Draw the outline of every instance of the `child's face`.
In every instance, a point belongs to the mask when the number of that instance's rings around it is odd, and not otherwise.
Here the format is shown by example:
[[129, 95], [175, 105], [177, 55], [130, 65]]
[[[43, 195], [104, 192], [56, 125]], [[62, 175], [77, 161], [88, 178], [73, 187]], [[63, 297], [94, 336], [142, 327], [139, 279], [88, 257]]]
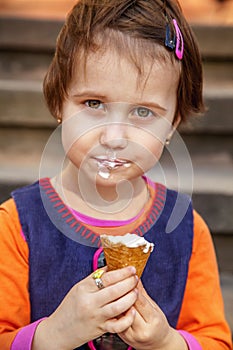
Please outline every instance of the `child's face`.
[[62, 117], [63, 121], [62, 128], [63, 145], [70, 160], [87, 178], [103, 185], [115, 184], [123, 179], [131, 180], [139, 177], [154, 166], [160, 157], [167, 137], [172, 130], [172, 125], [176, 109], [177, 91], [179, 76], [179, 67], [169, 63], [155, 61], [152, 66], [149, 59], [145, 59], [144, 72], [139, 76], [136, 67], [128, 60], [124, 58], [119, 59], [117, 54], [109, 49], [103, 54], [94, 53], [88, 56], [85, 71], [83, 62], [79, 60], [74, 77], [70, 85], [68, 99], [64, 102]]

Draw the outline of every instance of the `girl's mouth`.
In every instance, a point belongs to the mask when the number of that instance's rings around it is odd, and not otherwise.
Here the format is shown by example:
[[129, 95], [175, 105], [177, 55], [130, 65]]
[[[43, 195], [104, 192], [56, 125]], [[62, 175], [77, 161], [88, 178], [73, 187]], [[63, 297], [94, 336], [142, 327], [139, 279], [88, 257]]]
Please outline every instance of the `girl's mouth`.
[[132, 163], [128, 160], [117, 158], [108, 158], [105, 156], [99, 156], [94, 158], [97, 162], [98, 166], [100, 166], [108, 168], [109, 170], [113, 170], [119, 167], [123, 166], [127, 168], [128, 166], [129, 168], [131, 164]]
[[93, 158], [96, 160], [98, 168], [98, 173], [102, 178], [107, 179], [110, 177], [110, 172], [115, 170], [121, 167], [129, 168], [131, 166], [131, 162], [128, 160], [123, 159], [119, 158], [114, 158], [103, 156], [98, 156]]

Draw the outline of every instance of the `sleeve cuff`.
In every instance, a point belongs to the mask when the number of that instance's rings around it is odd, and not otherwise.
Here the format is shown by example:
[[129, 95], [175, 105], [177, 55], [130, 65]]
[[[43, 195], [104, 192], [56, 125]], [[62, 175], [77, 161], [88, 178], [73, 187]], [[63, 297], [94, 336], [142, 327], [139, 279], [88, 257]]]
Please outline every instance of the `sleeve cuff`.
[[31, 350], [32, 343], [35, 331], [40, 322], [44, 320], [46, 318], [42, 318], [33, 323], [30, 324], [22, 328], [17, 334], [11, 346], [11, 350]]
[[179, 334], [184, 338], [189, 348], [189, 350], [202, 350], [202, 347], [201, 346], [194, 336], [191, 335], [191, 334], [187, 332], [182, 330], [178, 330]]

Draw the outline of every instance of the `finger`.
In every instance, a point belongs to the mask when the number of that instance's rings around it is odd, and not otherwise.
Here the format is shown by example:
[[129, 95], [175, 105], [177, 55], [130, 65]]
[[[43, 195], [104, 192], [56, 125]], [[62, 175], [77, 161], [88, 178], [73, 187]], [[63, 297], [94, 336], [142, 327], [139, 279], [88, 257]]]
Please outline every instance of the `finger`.
[[99, 305], [104, 306], [117, 300], [128, 294], [130, 292], [136, 289], [137, 284], [138, 282], [138, 278], [134, 275], [116, 283], [106, 287], [100, 290], [95, 292], [95, 298]]
[[131, 266], [130, 266], [120, 269], [107, 272], [103, 274], [102, 278], [105, 287], [110, 286], [126, 279], [132, 276], [134, 276], [136, 275], [136, 271], [135, 267]]
[[137, 287], [139, 291], [139, 293], [141, 293], [147, 300], [152, 306], [155, 310], [159, 311], [161, 310], [158, 305], [147, 293], [141, 281], [140, 279]]
[[135, 308], [134, 305], [131, 309], [131, 312], [132, 310], [134, 316], [133, 323], [127, 328], [123, 331], [118, 333], [118, 334], [122, 340], [129, 344], [134, 342], [135, 340], [135, 334], [141, 333], [145, 326], [145, 322], [144, 320]]
[[122, 314], [126, 312], [133, 306], [137, 299], [138, 293], [135, 289], [114, 301], [109, 303], [102, 307], [102, 313], [105, 319], [111, 319], [116, 317], [118, 316], [122, 316]]
[[[142, 290], [139, 289], [138, 292], [138, 297], [136, 301], [134, 306], [137, 311], [137, 312], [146, 323], [150, 323], [153, 319], [155, 316], [155, 312], [157, 315], [157, 311], [152, 303], [152, 301], [148, 299], [142, 291]], [[138, 320], [140, 319], [138, 318], [137, 318]]]
[[127, 335], [127, 337], [131, 335], [129, 334], [135, 334], [140, 333], [141, 330], [145, 328], [147, 322], [145, 321], [145, 317], [142, 316], [142, 315], [135, 306], [135, 303], [134, 305], [135, 311], [135, 315], [133, 324], [132, 325], [129, 329]]
[[[101, 282], [103, 285], [103, 287], [107, 287], [115, 284], [128, 278], [132, 276], [136, 276], [136, 271], [135, 267], [131, 266], [117, 270], [107, 272], [107, 268], [101, 268], [100, 271], [104, 271], [104, 272], [101, 276]], [[95, 272], [88, 276], [87, 279], [89, 286], [89, 291], [94, 292], [98, 291], [98, 287], [95, 280], [94, 276]]]
[[138, 289], [145, 297], [148, 296], [148, 295], [142, 283], [141, 278], [138, 283]]
[[106, 320], [105, 327], [105, 332], [115, 333], [119, 333], [123, 332], [130, 327], [131, 327], [134, 321], [135, 314], [136, 312], [134, 308], [132, 307], [119, 318], [114, 318], [107, 321]]

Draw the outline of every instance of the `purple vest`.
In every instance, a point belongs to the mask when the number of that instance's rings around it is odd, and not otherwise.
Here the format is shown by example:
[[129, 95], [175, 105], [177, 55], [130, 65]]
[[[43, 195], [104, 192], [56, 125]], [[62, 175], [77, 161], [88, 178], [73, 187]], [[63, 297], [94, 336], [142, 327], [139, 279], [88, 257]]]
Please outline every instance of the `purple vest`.
[[[78, 222], [70, 210], [60, 199], [52, 187], [48, 178], [34, 184], [14, 191], [12, 195], [16, 203], [22, 228], [29, 247], [29, 288], [31, 307], [31, 322], [51, 314], [58, 306], [72, 286], [84, 278], [92, 272], [93, 257], [100, 245], [99, 237]], [[156, 198], [149, 219], [146, 223], [133, 232], [140, 235], [144, 235], [145, 239], [155, 244], [155, 248], [149, 259], [142, 276], [143, 285], [153, 300], [158, 304], [165, 314], [171, 327], [176, 327], [180, 312], [188, 273], [188, 266], [192, 251], [193, 231], [193, 212], [190, 200], [186, 195], [179, 194], [175, 191], [169, 190], [162, 185], [156, 184]], [[173, 217], [175, 209], [175, 215], [183, 212], [176, 224], [174, 220], [168, 220]], [[166, 226], [170, 221], [170, 227]]]

